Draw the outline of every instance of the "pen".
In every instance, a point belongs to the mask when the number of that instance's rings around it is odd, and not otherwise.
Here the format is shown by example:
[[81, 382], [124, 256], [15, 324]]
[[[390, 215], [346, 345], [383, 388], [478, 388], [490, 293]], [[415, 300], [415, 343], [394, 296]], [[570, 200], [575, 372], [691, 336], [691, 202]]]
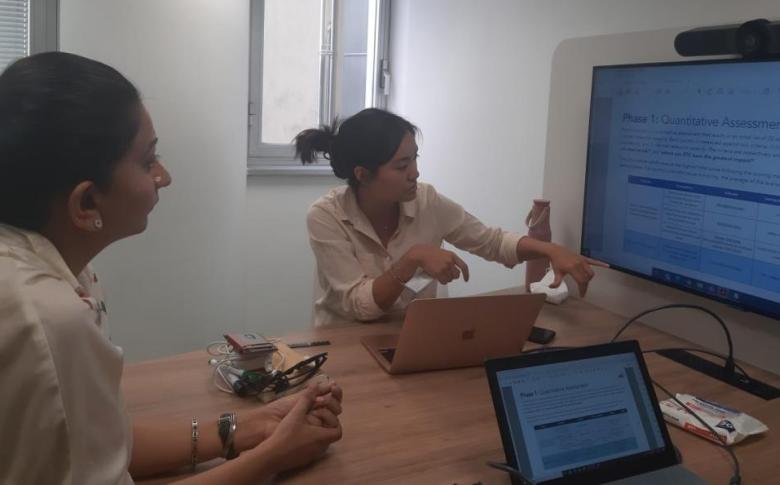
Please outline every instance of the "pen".
[[311, 347], [316, 346], [330, 345], [330, 340], [314, 340], [316, 341], [301, 342], [297, 342], [288, 344], [288, 347], [293, 348]]

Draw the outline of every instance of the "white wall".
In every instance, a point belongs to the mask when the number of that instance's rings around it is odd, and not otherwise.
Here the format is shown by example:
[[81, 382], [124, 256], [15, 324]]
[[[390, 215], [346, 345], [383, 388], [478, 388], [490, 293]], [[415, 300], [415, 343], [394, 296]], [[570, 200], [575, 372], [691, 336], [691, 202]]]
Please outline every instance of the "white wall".
[[332, 176], [291, 177], [287, 176], [250, 177], [247, 188], [247, 220], [246, 224], [248, 255], [246, 262], [247, 280], [247, 326], [270, 335], [282, 335], [293, 330], [310, 328], [311, 322], [316, 266], [308, 241], [305, 219], [309, 206], [332, 187], [340, 185], [341, 181]]
[[101, 60], [119, 69], [139, 87], [154, 121], [159, 139], [159, 151], [174, 180], [172, 186], [162, 191], [160, 203], [152, 215], [147, 232], [108, 248], [95, 262], [104, 279], [114, 341], [125, 348], [127, 358], [131, 360], [201, 348], [227, 329], [243, 329], [245, 318], [244, 230], [246, 173], [249, 4], [245, 1], [187, 0], [61, 0], [61, 49]]

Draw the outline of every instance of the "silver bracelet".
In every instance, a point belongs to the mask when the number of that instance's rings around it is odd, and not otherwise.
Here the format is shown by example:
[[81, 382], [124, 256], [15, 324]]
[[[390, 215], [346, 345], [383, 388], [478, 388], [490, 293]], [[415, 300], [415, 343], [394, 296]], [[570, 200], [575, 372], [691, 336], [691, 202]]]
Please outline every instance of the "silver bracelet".
[[192, 417], [191, 428], [191, 469], [194, 473], [197, 464], [198, 446], [199, 431], [198, 430], [198, 421], [196, 417]]

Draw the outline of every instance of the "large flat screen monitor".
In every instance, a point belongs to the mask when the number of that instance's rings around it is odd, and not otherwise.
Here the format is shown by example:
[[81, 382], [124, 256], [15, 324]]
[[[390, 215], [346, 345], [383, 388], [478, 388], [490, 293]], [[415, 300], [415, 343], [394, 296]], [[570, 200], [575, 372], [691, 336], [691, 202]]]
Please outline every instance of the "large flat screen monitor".
[[780, 60], [764, 61], [715, 61], [594, 67], [590, 115], [583, 227], [581, 246], [582, 254], [608, 262], [616, 269], [772, 317], [780, 317]]

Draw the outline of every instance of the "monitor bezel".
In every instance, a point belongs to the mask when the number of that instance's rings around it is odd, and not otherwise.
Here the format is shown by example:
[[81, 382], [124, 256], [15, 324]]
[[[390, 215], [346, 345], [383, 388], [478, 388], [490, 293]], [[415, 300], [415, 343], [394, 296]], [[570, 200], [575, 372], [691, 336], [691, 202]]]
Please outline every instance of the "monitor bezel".
[[[592, 68], [590, 101], [588, 119], [588, 129], [586, 141], [586, 161], [583, 198], [579, 251], [581, 255], [590, 257], [585, 250], [585, 230], [587, 223], [588, 177], [591, 167], [591, 152], [590, 148], [592, 131], [594, 88], [597, 71], [632, 68], [646, 68], [726, 64], [751, 64], [780, 62], [780, 58], [762, 58], [756, 59], [734, 58], [721, 58], [715, 59], [684, 61], [674, 61], [604, 65], [597, 65]], [[659, 285], [681, 291], [740, 310], [775, 319], [780, 318], [780, 303], [765, 299], [746, 292], [740, 292], [751, 297], [775, 303], [777, 307], [776, 312], [747, 304], [741, 304], [729, 299], [697, 291], [693, 288], [664, 281], [632, 269], [604, 260], [611, 268], [620, 272], [646, 280]]]

